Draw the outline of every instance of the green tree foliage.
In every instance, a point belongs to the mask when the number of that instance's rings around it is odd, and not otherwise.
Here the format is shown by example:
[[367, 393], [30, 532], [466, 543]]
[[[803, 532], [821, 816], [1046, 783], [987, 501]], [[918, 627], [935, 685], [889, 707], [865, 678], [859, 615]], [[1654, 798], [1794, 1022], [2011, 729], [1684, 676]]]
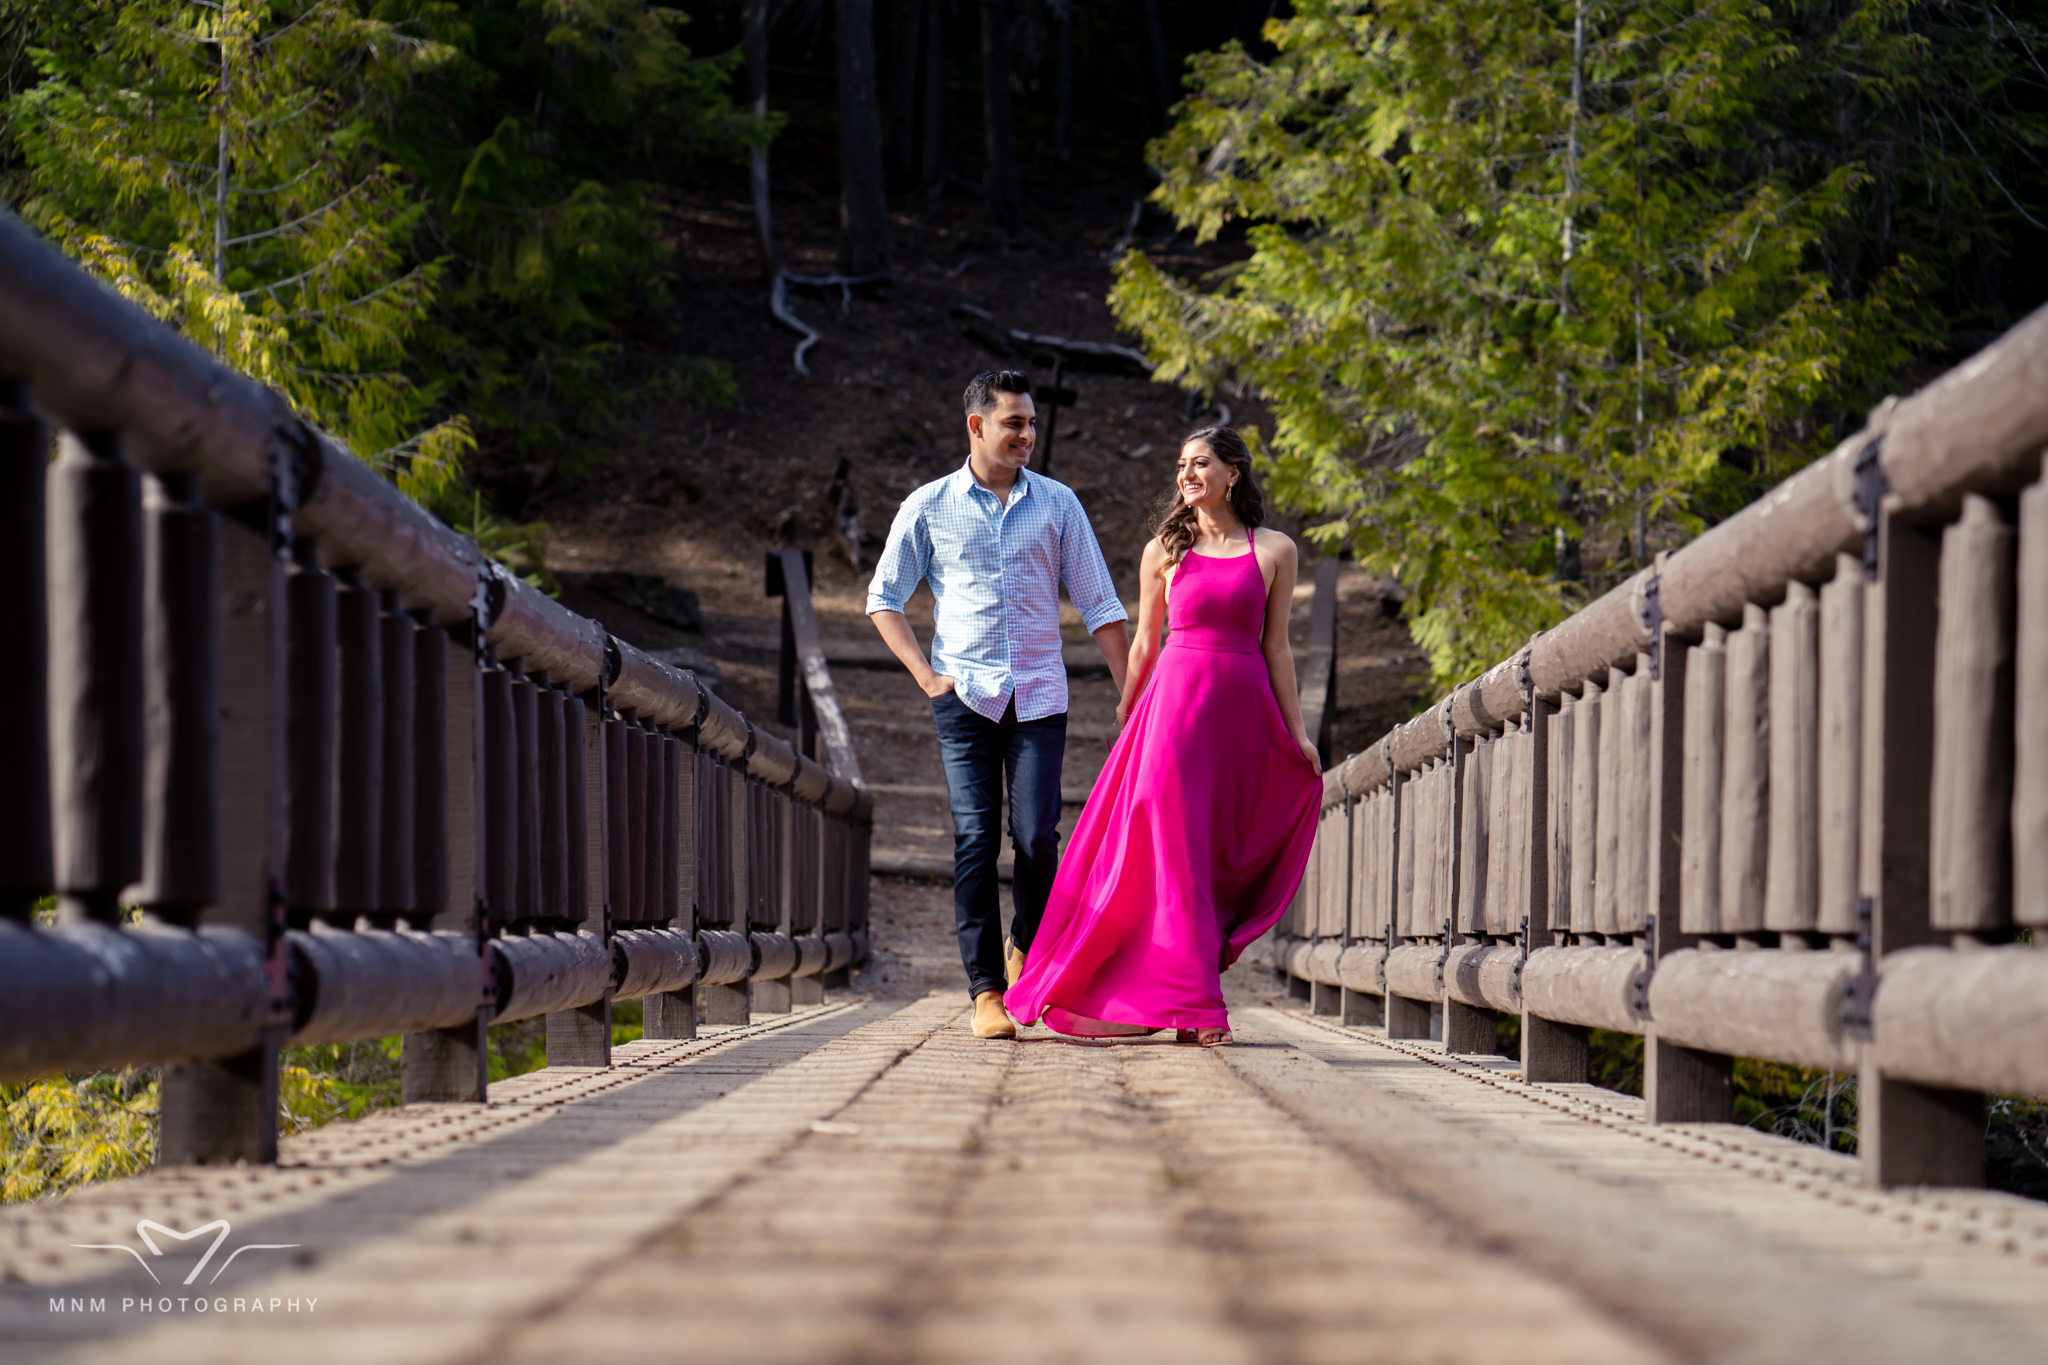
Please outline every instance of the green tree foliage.
[[1154, 197], [1203, 240], [1244, 226], [1249, 256], [1206, 281], [1179, 280], [1135, 253], [1121, 261], [1111, 303], [1160, 359], [1159, 376], [1202, 391], [1249, 384], [1273, 412], [1270, 478], [1279, 500], [1321, 521], [1314, 534], [1407, 583], [1412, 627], [1443, 684], [1492, 664], [1649, 555], [1651, 530], [1669, 544], [1824, 450], [1911, 358], [1945, 342], [1945, 308], [1972, 292], [1965, 264], [1996, 249], [2020, 202], [2015, 171], [2044, 140], [2041, 120], [2004, 104], [2031, 35], [1997, 23], [1959, 24], [1964, 6], [1873, 0], [1763, 7], [1726, 0], [1302, 0], [1291, 19], [1267, 26], [1278, 55], [1261, 65], [1235, 46], [1190, 61], [1189, 97], [1151, 154], [1164, 179]]
[[132, 1069], [80, 1078], [54, 1077], [0, 1086], [0, 1202], [17, 1202], [46, 1197], [85, 1183], [122, 1177], [148, 1168], [155, 1160], [158, 1079], [153, 1069]]
[[724, 92], [729, 63], [695, 58], [680, 41], [681, 12], [641, 0], [520, 0], [506, 5], [419, 0], [0, 0], [0, 39], [12, 55], [6, 118], [15, 166], [8, 197], [23, 213], [109, 282], [237, 367], [281, 388], [307, 417], [385, 468], [412, 494], [516, 569], [544, 580], [544, 527], [514, 525], [492, 515], [468, 475], [475, 430], [494, 448], [580, 470], [628, 399], [724, 402], [732, 388], [724, 366], [648, 347], [658, 359], [623, 362], [619, 338], [664, 308], [673, 245], [661, 226], [658, 185], [704, 148], [737, 148], [769, 126], [732, 112]]
[[432, 308], [436, 267], [408, 261], [424, 211], [379, 147], [359, 90], [367, 83], [409, 80], [454, 58], [447, 45], [413, 39], [334, 0], [86, 0], [46, 11], [35, 55], [43, 80], [12, 101], [10, 127], [27, 167], [26, 216], [116, 288], [233, 366], [282, 390], [305, 417], [390, 469], [407, 490], [428, 503], [447, 502], [472, 439], [462, 419], [433, 421], [438, 391], [407, 376], [406, 347]]
[[429, 207], [426, 237], [441, 254], [443, 289], [434, 325], [422, 339], [422, 356], [490, 439], [576, 472], [631, 392], [709, 403], [729, 400], [732, 379], [724, 366], [700, 359], [665, 359], [620, 372], [622, 334], [652, 334], [648, 321], [667, 307], [672, 248], [660, 216], [661, 188], [706, 151], [733, 152], [772, 131], [772, 125], [734, 111], [726, 93], [735, 57], [696, 58], [681, 40], [685, 14], [644, 0], [519, 0], [498, 4], [451, 4], [436, 0], [379, 0], [367, 9], [397, 31], [429, 35], [457, 55], [444, 65], [389, 73], [380, 137]]

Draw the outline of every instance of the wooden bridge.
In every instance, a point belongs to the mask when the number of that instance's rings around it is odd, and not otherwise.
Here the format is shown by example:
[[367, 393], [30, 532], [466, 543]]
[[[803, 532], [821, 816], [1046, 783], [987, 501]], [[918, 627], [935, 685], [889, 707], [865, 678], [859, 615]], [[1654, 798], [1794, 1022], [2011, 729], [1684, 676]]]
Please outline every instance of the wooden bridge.
[[[1239, 1047], [973, 1040], [957, 994], [893, 999], [848, 974], [867, 954], [870, 800], [837, 705], [799, 555], [781, 558], [793, 747], [752, 726], [713, 693], [512, 579], [282, 407], [94, 287], [10, 220], [0, 220], [0, 475], [9, 522], [0, 623], [16, 654], [1, 680], [0, 1078], [163, 1062], [164, 1162], [151, 1174], [0, 1212], [0, 1360], [580, 1360], [624, 1355], [757, 1361], [1902, 1361], [2048, 1358], [2048, 1205], [1981, 1190], [1984, 1095], [2048, 1093], [2048, 955], [2018, 939], [2048, 916], [2048, 313], [1916, 397], [1886, 407], [1843, 448], [1331, 771], [1311, 880], [1271, 943], [1227, 978]], [[404, 1035], [404, 1107], [277, 1141], [275, 1064], [287, 1042]], [[1860, 1154], [1850, 1157], [1729, 1123], [1733, 1057], [1858, 1073]], [[545, 1015], [550, 1066], [485, 1087], [485, 1030]], [[1591, 1028], [1645, 1037], [1645, 1099], [1587, 1085]], [[1320, 730], [1335, 651], [1334, 575], [1320, 575], [1304, 707]], [[611, 1001], [646, 999], [646, 1038], [608, 1049]], [[1519, 1021], [1520, 1056], [1497, 1056], [1504, 1019]]]

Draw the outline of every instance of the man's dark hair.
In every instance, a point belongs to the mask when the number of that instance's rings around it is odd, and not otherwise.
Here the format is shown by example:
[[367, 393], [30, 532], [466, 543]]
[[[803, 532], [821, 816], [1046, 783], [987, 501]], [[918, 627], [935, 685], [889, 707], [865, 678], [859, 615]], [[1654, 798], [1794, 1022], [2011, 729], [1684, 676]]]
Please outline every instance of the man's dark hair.
[[1032, 392], [1029, 374], [1020, 370], [991, 370], [979, 373], [968, 383], [963, 395], [963, 405], [966, 414], [988, 416], [994, 412], [997, 392], [1004, 392], [1028, 396]]

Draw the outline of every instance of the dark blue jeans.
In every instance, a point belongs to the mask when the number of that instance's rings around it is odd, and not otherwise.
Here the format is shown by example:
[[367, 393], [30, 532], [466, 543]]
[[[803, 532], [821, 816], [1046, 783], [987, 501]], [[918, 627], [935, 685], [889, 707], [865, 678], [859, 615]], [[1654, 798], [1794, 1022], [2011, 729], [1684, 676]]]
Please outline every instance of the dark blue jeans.
[[1060, 794], [1067, 716], [1063, 713], [1028, 722], [1017, 721], [1014, 699], [1000, 721], [989, 721], [949, 691], [932, 700], [934, 725], [947, 782], [955, 837], [955, 923], [971, 995], [1005, 988], [997, 867], [1005, 786], [1010, 809], [1010, 829], [1015, 855], [1011, 938], [1018, 950], [1028, 952], [1045, 907], [1058, 865]]

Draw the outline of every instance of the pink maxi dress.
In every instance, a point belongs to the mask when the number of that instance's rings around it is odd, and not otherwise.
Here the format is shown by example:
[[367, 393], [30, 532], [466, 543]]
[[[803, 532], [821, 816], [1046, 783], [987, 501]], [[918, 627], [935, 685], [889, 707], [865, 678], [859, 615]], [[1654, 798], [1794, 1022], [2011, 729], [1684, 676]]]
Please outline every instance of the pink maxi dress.
[[1019, 1023], [1045, 1022], [1060, 1033], [1099, 1037], [1171, 1028], [1228, 1027], [1219, 973], [1277, 921], [1303, 878], [1320, 803], [1321, 782], [1287, 730], [1261, 648], [1267, 592], [1255, 553], [1219, 559], [1188, 552], [1177, 567], [1168, 596], [1169, 634], [1150, 681], [1111, 752], [1066, 849], [1026, 966], [1005, 1004]]

